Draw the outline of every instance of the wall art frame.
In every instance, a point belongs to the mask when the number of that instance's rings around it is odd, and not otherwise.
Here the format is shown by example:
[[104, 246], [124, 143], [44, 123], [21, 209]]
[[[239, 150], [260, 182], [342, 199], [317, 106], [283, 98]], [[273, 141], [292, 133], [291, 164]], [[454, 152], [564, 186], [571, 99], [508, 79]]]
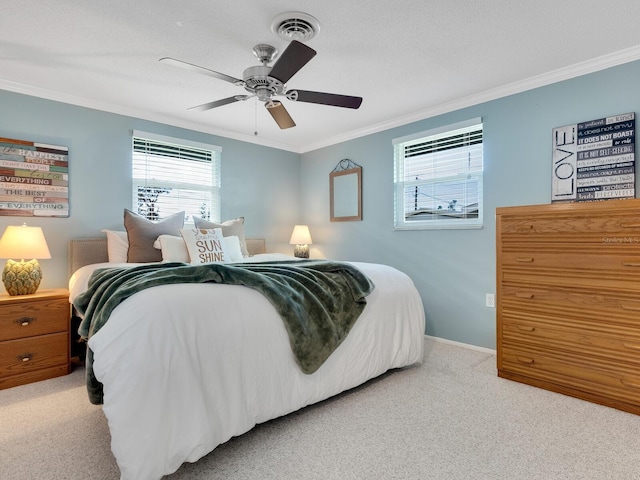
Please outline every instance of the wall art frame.
[[0, 138], [0, 216], [49, 217], [69, 217], [69, 168], [68, 161], [69, 151], [67, 147], [7, 138]]
[[581, 123], [554, 128], [552, 132], [552, 203], [592, 201], [612, 199], [635, 198], [635, 113], [627, 113]]

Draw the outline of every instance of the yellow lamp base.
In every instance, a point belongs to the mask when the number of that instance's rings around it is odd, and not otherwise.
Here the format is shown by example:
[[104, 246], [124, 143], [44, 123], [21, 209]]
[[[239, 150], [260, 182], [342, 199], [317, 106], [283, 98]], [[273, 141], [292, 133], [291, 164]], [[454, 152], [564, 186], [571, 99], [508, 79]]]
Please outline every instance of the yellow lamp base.
[[20, 261], [15, 261], [11, 259], [7, 261], [2, 274], [2, 280], [9, 295], [24, 295], [36, 293], [42, 278], [42, 274], [39, 262], [35, 259], [25, 262], [24, 260]]

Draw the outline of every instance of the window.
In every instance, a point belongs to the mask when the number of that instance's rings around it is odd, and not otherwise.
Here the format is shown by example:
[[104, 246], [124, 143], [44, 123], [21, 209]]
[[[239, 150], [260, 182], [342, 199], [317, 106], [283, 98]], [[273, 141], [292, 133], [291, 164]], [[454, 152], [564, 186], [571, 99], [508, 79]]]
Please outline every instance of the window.
[[132, 200], [133, 210], [151, 220], [158, 220], [181, 211], [185, 211], [185, 223], [192, 223], [195, 215], [216, 222], [220, 221], [220, 147], [213, 146], [134, 131], [133, 140], [132, 183]]
[[482, 228], [483, 134], [483, 127], [481, 119], [477, 119], [393, 140], [394, 145], [395, 229], [468, 228]]

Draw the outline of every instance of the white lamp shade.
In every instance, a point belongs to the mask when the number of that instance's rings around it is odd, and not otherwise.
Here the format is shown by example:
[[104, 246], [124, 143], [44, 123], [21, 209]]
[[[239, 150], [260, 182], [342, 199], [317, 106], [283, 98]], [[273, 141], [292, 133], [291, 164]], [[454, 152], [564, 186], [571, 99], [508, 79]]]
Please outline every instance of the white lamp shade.
[[312, 240], [311, 238], [309, 229], [307, 225], [295, 225], [290, 240], [289, 244], [297, 245], [312, 244]]
[[24, 225], [22, 226], [8, 226], [0, 240], [0, 258], [11, 259], [49, 259], [51, 256], [41, 227], [32, 227]]

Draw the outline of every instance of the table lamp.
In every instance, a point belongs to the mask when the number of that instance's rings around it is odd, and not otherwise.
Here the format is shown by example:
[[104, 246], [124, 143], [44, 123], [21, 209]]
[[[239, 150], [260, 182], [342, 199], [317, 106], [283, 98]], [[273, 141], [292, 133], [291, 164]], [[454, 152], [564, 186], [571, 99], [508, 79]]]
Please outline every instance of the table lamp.
[[[47, 259], [51, 257], [42, 229], [38, 227], [31, 227], [26, 225], [20, 226], [8, 226], [0, 239], [0, 258], [8, 258], [2, 274], [2, 280], [9, 295], [19, 295], [34, 294], [39, 287], [42, 277], [41, 269], [37, 259]], [[12, 259], [20, 259], [19, 262]], [[24, 259], [33, 259], [28, 261]]]
[[289, 244], [295, 245], [294, 252], [294, 256], [300, 258], [309, 258], [309, 249], [308, 245], [313, 243], [312, 242], [309, 229], [307, 225], [295, 225], [290, 240]]

